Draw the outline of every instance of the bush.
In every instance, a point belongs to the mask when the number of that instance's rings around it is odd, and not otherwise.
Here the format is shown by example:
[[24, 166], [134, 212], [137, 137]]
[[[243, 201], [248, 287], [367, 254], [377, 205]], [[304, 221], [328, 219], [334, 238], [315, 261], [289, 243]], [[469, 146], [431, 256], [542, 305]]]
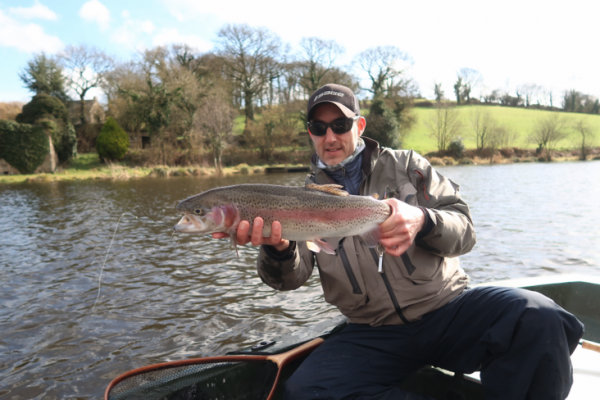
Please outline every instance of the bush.
[[447, 149], [451, 152], [450, 153], [454, 158], [455, 159], [459, 159], [463, 157], [463, 154], [465, 149], [462, 138], [459, 136], [451, 141]]
[[413, 106], [415, 107], [428, 108], [434, 107], [434, 103], [430, 101], [426, 100], [424, 101], [415, 101]]
[[433, 166], [443, 166], [445, 165], [442, 159], [438, 157], [432, 157], [429, 159], [429, 163]]
[[128, 134], [121, 128], [120, 128], [114, 118], [109, 117], [106, 121], [96, 141], [96, 150], [101, 160], [119, 160], [125, 156], [130, 144]]
[[369, 114], [366, 117], [366, 128], [363, 135], [377, 141], [381, 146], [395, 148], [400, 148], [401, 144], [399, 138], [399, 129], [398, 120], [390, 108], [386, 106], [385, 102], [381, 99], [375, 99], [371, 105]]
[[75, 130], [73, 126], [68, 119], [68, 111], [64, 104], [56, 97], [44, 94], [40, 94], [33, 97], [31, 101], [23, 107], [23, 111], [15, 117], [17, 122], [27, 124], [41, 124], [44, 128], [48, 130], [51, 136], [53, 145], [58, 156], [59, 162], [63, 163], [69, 160], [77, 154], [76, 151], [77, 140]]
[[22, 124], [10, 121], [0, 120], [0, 158], [3, 158], [9, 164], [24, 174], [33, 173], [44, 161], [50, 150], [48, 137], [41, 126], [26, 124]]
[[442, 160], [445, 166], [446, 165], [451, 165], [449, 166], [455, 165], [456, 162], [455, 162], [454, 158], [450, 157], [444, 157]]
[[473, 165], [474, 163], [474, 161], [472, 159], [468, 158], [461, 158], [458, 162], [459, 165]]

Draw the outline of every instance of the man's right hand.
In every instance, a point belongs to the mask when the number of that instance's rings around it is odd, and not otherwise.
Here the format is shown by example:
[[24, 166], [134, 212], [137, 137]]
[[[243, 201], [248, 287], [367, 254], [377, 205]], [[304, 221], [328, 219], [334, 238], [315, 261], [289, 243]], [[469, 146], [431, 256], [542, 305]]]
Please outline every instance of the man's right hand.
[[[277, 251], [282, 252], [289, 247], [289, 240], [283, 239], [281, 237], [281, 224], [277, 221], [272, 222], [271, 237], [263, 237], [262, 234], [264, 222], [261, 217], [255, 217], [251, 234], [249, 236], [250, 225], [248, 221], [244, 220], [239, 223], [236, 234], [236, 243], [243, 246], [249, 242], [256, 246], [263, 245], [272, 245]], [[228, 234], [220, 232], [211, 234], [213, 238], [229, 238]]]

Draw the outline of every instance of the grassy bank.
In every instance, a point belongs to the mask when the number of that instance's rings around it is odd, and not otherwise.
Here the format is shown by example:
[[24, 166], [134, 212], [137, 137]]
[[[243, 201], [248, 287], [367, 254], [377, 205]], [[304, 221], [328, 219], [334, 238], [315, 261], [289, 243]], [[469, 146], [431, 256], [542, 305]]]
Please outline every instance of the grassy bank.
[[[68, 167], [60, 168], [55, 173], [12, 175], [0, 176], [0, 184], [5, 184], [27, 182], [41, 182], [110, 179], [115, 180], [148, 177], [192, 176], [207, 177], [219, 175], [214, 168], [198, 166], [176, 167], [163, 166], [145, 167], [130, 167], [119, 163], [105, 164], [100, 162], [96, 153], [87, 153], [80, 155], [69, 163]], [[239, 174], [246, 175], [264, 173], [267, 166], [249, 166], [245, 163], [225, 168], [219, 176], [235, 175]]]

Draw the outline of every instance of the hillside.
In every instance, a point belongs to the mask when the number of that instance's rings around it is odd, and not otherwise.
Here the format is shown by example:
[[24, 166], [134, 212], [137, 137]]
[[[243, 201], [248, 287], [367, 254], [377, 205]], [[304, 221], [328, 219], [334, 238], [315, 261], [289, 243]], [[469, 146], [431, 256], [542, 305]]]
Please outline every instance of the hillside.
[[[475, 148], [475, 142], [473, 138], [468, 119], [470, 110], [474, 108], [483, 107], [490, 111], [493, 117], [498, 121], [513, 129], [519, 135], [510, 147], [535, 148], [536, 144], [528, 142], [527, 137], [533, 129], [537, 121], [552, 112], [550, 111], [520, 108], [493, 106], [460, 106], [459, 110], [462, 118], [464, 131], [462, 136], [466, 148]], [[414, 108], [413, 112], [418, 120], [411, 130], [404, 144], [404, 148], [413, 149], [422, 154], [437, 150], [435, 140], [429, 136], [427, 122], [434, 116], [435, 108]], [[600, 115], [593, 115], [574, 113], [561, 113], [559, 113], [574, 122], [581, 118], [587, 118], [590, 126], [596, 133], [596, 138], [600, 137]], [[559, 143], [559, 148], [566, 149], [579, 148], [578, 137], [573, 135]]]

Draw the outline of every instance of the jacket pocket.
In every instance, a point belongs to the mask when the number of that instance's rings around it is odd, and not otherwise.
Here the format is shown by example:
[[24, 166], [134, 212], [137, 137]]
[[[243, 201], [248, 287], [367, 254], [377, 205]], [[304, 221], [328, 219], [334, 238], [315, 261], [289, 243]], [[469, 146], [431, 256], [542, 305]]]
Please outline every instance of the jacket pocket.
[[319, 253], [316, 257], [318, 262], [320, 276], [325, 298], [327, 302], [342, 309], [353, 310], [367, 303], [367, 295], [363, 279], [354, 247], [352, 238], [345, 238], [340, 240], [336, 256]]
[[401, 257], [403, 268], [400, 268], [404, 276], [415, 284], [423, 284], [432, 281], [441, 270], [443, 258], [432, 254], [413, 244]]

